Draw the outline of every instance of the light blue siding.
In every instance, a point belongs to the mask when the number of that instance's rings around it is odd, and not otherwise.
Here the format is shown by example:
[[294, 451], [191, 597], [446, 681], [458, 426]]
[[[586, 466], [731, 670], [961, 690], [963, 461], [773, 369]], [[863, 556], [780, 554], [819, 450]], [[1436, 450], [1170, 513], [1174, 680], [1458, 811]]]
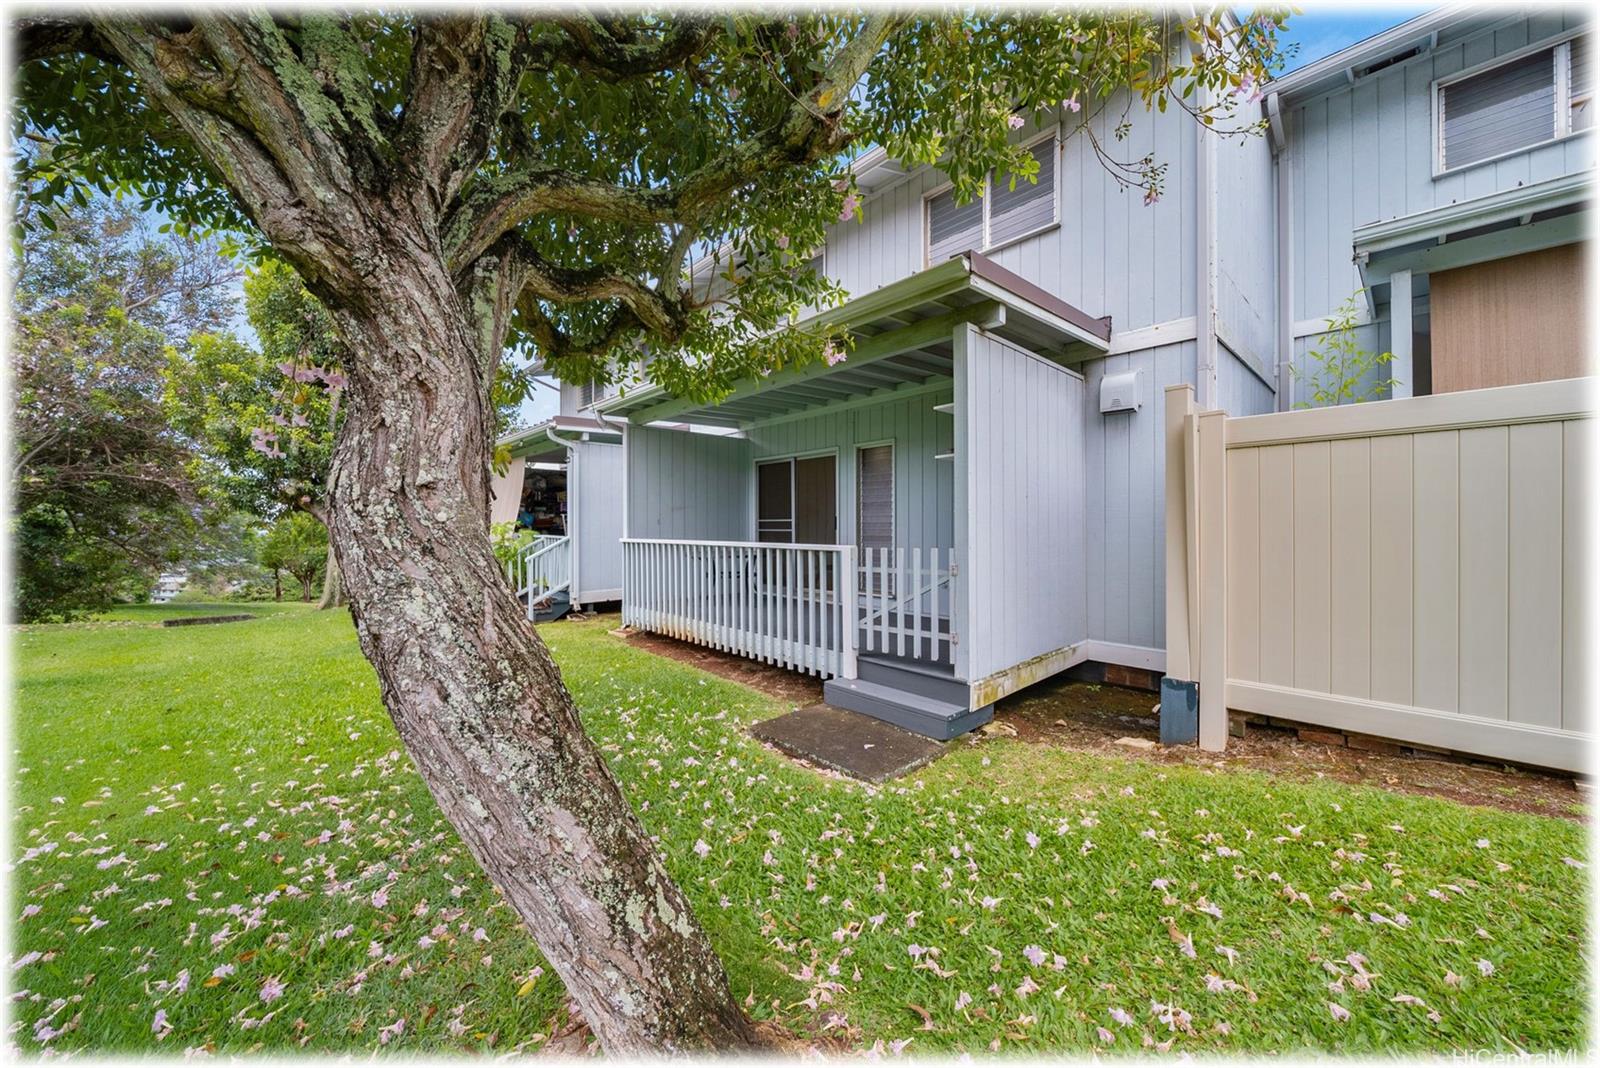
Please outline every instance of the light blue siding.
[[581, 599], [594, 592], [620, 590], [622, 581], [622, 563], [620, 539], [622, 535], [622, 494], [624, 483], [624, 451], [621, 445], [586, 442], [569, 447], [569, 508], [573, 509], [578, 571], [575, 594]]
[[1231, 416], [1239, 416], [1271, 413], [1276, 410], [1276, 394], [1273, 388], [1260, 377], [1259, 373], [1225, 346], [1219, 346], [1219, 406]]
[[1084, 383], [1079, 376], [1014, 345], [967, 326], [956, 347], [957, 410], [965, 421], [964, 454], [957, 457], [967, 472], [961, 588], [967, 610], [960, 624], [959, 663], [966, 678], [974, 682], [1040, 655], [1061, 649], [1086, 638], [1083, 575], [1084, 508], [1081, 490], [1084, 443], [1082, 431]]
[[627, 498], [626, 507], [627, 536], [635, 538], [722, 540], [745, 540], [751, 537], [750, 445], [744, 439], [629, 425], [625, 433]]
[[752, 469], [745, 476], [753, 481], [753, 463], [766, 459], [831, 452], [837, 456], [838, 543], [856, 543], [856, 446], [889, 443], [894, 445], [894, 472], [895, 544], [902, 547], [953, 548], [954, 480], [953, 463], [934, 458], [953, 448], [953, 416], [933, 409], [953, 399], [953, 385], [880, 404], [757, 426], [749, 430]]
[[[1059, 168], [1061, 225], [987, 253], [994, 261], [1094, 316], [1112, 315], [1114, 331], [1124, 331], [1194, 314], [1195, 212], [1193, 190], [1194, 122], [1178, 107], [1161, 114], [1118, 98], [1106, 103], [1091, 122], [1095, 137], [1115, 158], [1133, 160], [1149, 152], [1167, 166], [1166, 195], [1153, 205], [1145, 205], [1142, 191], [1122, 189], [1079, 126], [1082, 114], [1065, 113]], [[924, 269], [924, 197], [947, 182], [941, 171], [927, 167], [863, 201], [861, 222], [848, 221], [829, 228], [825, 271], [856, 298]], [[1114, 128], [1129, 107], [1134, 130], [1127, 141], [1117, 141]], [[1032, 128], [1018, 132], [1019, 139], [1031, 136]]]
[[[1274, 375], [1277, 315], [1277, 233], [1275, 223], [1276, 190], [1269, 142], [1263, 134], [1238, 138], [1216, 137], [1215, 251], [1217, 266], [1217, 332], [1227, 347], [1255, 362], [1270, 377]], [[1246, 109], [1226, 123], [1231, 127], [1242, 127], [1252, 118]], [[1228, 374], [1228, 361], [1219, 357], [1219, 376]]]
[[1592, 168], [1595, 156], [1592, 132], [1434, 178], [1433, 80], [1585, 25], [1580, 8], [1529, 13], [1454, 39], [1444, 33], [1439, 48], [1321, 95], [1294, 102], [1288, 110], [1287, 164], [1292, 170], [1294, 250], [1292, 260], [1295, 321], [1325, 318], [1362, 284], [1352, 256], [1352, 232], [1359, 226], [1406, 216]]
[[[1085, 367], [1085, 445], [1086, 529], [1085, 537], [1087, 637], [1106, 642], [1156, 649], [1164, 647], [1164, 389], [1168, 384], [1196, 382], [1196, 345], [1191, 341], [1089, 362]], [[1099, 385], [1104, 374], [1143, 370], [1142, 407], [1136, 412], [1101, 414], [1098, 409]]]

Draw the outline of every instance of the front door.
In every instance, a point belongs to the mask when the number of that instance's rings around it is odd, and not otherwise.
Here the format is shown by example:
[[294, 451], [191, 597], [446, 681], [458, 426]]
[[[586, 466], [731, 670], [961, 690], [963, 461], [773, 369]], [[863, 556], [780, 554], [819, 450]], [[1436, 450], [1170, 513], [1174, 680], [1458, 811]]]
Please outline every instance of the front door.
[[835, 544], [837, 538], [836, 459], [831, 455], [762, 462], [757, 466], [758, 486], [757, 539], [763, 543]]

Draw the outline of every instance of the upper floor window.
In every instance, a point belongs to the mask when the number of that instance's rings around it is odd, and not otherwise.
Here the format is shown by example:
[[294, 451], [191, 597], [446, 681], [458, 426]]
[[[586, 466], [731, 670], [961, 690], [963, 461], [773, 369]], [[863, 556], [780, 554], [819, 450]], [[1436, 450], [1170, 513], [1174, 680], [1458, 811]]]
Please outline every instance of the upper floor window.
[[1059, 222], [1056, 165], [1058, 156], [1056, 135], [1052, 133], [1028, 148], [1038, 164], [1037, 182], [1009, 175], [997, 179], [991, 174], [985, 181], [981, 196], [958, 206], [950, 189], [942, 190], [926, 199], [926, 250], [928, 266], [936, 265], [957, 254], [971, 250], [983, 251], [1014, 242]]
[[1538, 47], [1437, 82], [1435, 98], [1437, 142], [1436, 173], [1441, 173], [1508, 155], [1588, 128], [1592, 123], [1592, 87], [1586, 40], [1576, 36], [1551, 46]]

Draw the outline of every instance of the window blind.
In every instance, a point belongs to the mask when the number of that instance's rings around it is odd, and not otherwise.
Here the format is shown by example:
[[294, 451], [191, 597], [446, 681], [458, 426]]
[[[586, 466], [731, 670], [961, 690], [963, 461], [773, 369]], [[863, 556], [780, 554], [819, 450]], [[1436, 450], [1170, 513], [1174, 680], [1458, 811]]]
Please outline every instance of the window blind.
[[963, 205], [956, 205], [952, 191], [946, 191], [928, 200], [928, 262], [930, 266], [939, 264], [960, 253], [983, 247], [983, 197], [978, 197]]
[[1033, 184], [1024, 178], [1008, 176], [995, 182], [991, 193], [989, 245], [1000, 245], [1056, 221], [1055, 175], [1056, 143], [1053, 137], [1034, 146], [1029, 152], [1038, 163], [1037, 182]]
[[1556, 135], [1555, 94], [1555, 56], [1552, 48], [1440, 88], [1440, 117], [1444, 169], [1460, 167], [1551, 139]]
[[863, 547], [891, 547], [894, 543], [894, 473], [892, 445], [880, 445], [858, 449], [858, 506], [857, 510], [858, 544]]
[[1590, 128], [1593, 124], [1593, 91], [1589, 41], [1586, 36], [1578, 36], [1569, 41], [1569, 103], [1571, 118], [1570, 129], [1576, 131]]

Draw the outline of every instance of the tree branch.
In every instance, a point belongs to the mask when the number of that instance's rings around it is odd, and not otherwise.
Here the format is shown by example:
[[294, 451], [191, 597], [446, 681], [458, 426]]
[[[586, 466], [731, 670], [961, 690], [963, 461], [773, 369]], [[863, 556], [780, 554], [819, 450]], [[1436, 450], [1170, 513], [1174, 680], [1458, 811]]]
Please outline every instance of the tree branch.
[[[655, 225], [671, 222], [699, 223], [726, 196], [746, 183], [783, 166], [804, 166], [836, 153], [849, 142], [841, 121], [851, 93], [886, 40], [907, 21], [905, 15], [877, 14], [870, 16], [859, 34], [839, 50], [807, 93], [799, 95], [779, 123], [728, 150], [673, 187], [630, 187], [578, 176], [564, 170], [536, 164], [471, 182], [443, 228], [453, 270], [458, 272], [507, 233], [540, 214], [559, 210], [596, 219]], [[606, 34], [603, 28], [589, 28], [590, 36]]]

